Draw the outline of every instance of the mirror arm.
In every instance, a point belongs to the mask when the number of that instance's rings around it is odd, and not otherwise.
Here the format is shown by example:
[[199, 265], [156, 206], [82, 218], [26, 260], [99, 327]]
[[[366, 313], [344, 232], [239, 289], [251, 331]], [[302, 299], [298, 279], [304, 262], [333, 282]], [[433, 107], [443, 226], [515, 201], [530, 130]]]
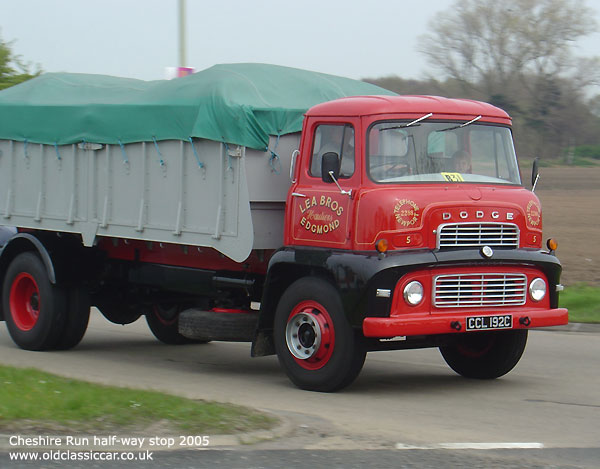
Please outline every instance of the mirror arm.
[[532, 192], [535, 192], [536, 186], [540, 177], [539, 173], [538, 173], [535, 178], [532, 188]]
[[348, 195], [351, 199], [352, 197], [352, 189], [348, 191], [342, 189], [336, 178], [335, 179], [334, 171], [329, 171], [328, 173], [333, 181], [336, 185], [340, 191], [341, 194], [344, 195]]
[[539, 157], [536, 157], [533, 162], [532, 171], [532, 192], [535, 192], [535, 189], [540, 176], [539, 173]]

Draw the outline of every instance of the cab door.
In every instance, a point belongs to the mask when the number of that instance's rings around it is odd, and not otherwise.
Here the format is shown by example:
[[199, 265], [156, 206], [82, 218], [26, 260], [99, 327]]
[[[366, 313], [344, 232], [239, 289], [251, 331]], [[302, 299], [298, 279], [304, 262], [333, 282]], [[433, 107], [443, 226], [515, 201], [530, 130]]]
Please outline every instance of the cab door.
[[[320, 121], [309, 127], [311, 134], [311, 143], [304, 153], [297, 183], [293, 184], [289, 200], [291, 211], [288, 240], [290, 244], [327, 247], [344, 249], [350, 247], [353, 204], [353, 195], [357, 188], [360, 180], [359, 174], [357, 136], [358, 121], [328, 122]], [[329, 177], [327, 183], [322, 176], [322, 165], [323, 155], [330, 151], [339, 155], [340, 169], [337, 181], [341, 189]]]

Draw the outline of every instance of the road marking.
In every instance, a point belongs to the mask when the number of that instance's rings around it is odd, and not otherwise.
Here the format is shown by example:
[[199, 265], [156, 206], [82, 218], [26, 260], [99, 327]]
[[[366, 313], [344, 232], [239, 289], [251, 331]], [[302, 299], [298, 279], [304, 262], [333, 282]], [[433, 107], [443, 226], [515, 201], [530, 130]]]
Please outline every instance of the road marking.
[[466, 442], [464, 443], [441, 443], [429, 445], [416, 446], [399, 443], [395, 445], [396, 449], [403, 450], [433, 450], [437, 449], [456, 450], [461, 450], [465, 449], [478, 450], [511, 449], [540, 449], [544, 448], [543, 443], [533, 442], [490, 442], [482, 443]]

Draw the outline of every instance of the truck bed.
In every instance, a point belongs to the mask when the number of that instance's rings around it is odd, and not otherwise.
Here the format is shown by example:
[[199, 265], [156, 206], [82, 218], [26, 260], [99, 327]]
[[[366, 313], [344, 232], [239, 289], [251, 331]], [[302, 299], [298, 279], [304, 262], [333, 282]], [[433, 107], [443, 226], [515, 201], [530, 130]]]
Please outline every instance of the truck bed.
[[268, 151], [264, 152], [237, 145], [229, 145], [205, 139], [193, 139], [193, 143], [180, 140], [135, 143], [120, 145], [83, 143], [57, 146], [0, 139], [0, 224], [10, 226], [81, 234], [84, 245], [91, 247], [99, 236], [211, 247], [238, 262], [245, 260], [253, 249], [276, 249], [283, 244], [283, 220], [286, 196], [290, 183], [288, 173], [291, 154], [299, 146], [299, 134], [290, 134], [279, 138], [271, 137]]

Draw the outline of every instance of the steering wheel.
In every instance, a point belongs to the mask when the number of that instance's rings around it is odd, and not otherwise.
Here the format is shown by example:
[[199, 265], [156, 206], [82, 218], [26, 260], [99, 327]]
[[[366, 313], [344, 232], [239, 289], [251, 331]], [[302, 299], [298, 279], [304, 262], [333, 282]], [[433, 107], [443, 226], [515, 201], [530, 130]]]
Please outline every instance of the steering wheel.
[[405, 158], [390, 162], [388, 161], [370, 165], [370, 173], [374, 178], [379, 180], [400, 177], [412, 174], [411, 173], [411, 169], [406, 159]]

